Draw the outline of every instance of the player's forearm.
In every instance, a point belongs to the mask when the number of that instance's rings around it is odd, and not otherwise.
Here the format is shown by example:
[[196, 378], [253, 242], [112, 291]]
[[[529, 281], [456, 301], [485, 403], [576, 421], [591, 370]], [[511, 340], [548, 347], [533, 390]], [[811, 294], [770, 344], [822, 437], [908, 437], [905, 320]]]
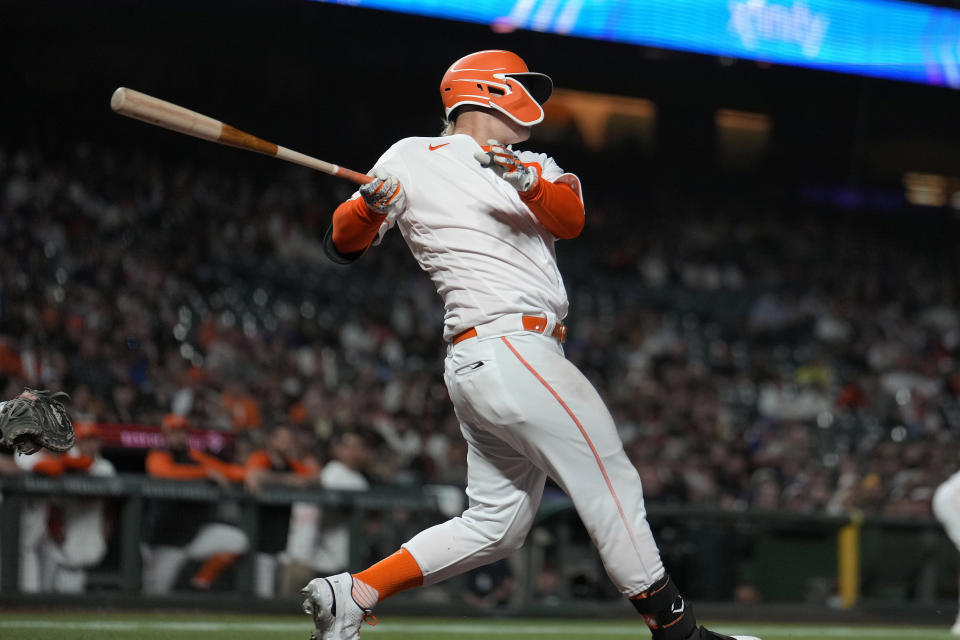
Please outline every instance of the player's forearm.
[[147, 455], [146, 464], [146, 468], [148, 475], [160, 478], [182, 480], [194, 480], [205, 479], [207, 476], [207, 471], [201, 465], [179, 464], [173, 461], [169, 454], [161, 453], [156, 454], [152, 453]]
[[32, 471], [41, 475], [54, 476], [62, 475], [65, 471], [65, 466], [59, 457], [52, 457], [52, 456], [38, 461], [33, 467]]
[[232, 482], [242, 482], [246, 474], [245, 468], [241, 465], [229, 463], [219, 459], [215, 456], [196, 450], [190, 450], [190, 457], [203, 467], [219, 472]]
[[333, 214], [332, 240], [335, 247], [341, 254], [350, 254], [364, 251], [373, 242], [386, 215], [377, 213], [369, 208], [363, 198], [356, 198], [342, 203]]
[[173, 464], [167, 466], [148, 468], [148, 475], [159, 478], [178, 480], [201, 480], [206, 479], [208, 475], [205, 468], [198, 466]]
[[66, 455], [62, 457], [62, 462], [66, 469], [73, 471], [88, 471], [94, 462], [94, 458], [92, 456], [79, 454], [81, 455]]
[[558, 238], [567, 239], [578, 236], [583, 228], [585, 220], [585, 213], [583, 203], [571, 187], [563, 183], [558, 184], [542, 179], [528, 192], [520, 192], [521, 197], [540, 222]]
[[286, 461], [295, 474], [305, 477], [310, 477], [318, 475], [319, 469], [316, 463], [310, 459], [302, 461], [291, 459]]

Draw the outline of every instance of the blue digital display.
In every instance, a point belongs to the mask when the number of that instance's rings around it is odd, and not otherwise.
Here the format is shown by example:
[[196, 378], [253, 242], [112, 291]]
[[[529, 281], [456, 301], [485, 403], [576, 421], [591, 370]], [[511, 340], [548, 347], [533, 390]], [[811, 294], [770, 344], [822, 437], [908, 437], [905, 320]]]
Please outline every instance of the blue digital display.
[[880, 0], [318, 0], [354, 6], [381, 9], [514, 28], [754, 60], [960, 88], [960, 11], [914, 3]]

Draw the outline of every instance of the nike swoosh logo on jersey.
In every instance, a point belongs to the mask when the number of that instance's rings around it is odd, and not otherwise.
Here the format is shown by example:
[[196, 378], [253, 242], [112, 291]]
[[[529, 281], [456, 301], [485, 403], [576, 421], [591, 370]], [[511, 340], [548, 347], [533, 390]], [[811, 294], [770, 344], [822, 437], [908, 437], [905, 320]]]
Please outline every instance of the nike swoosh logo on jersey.
[[431, 144], [432, 145], [428, 145], [429, 149], [429, 150], [433, 151], [450, 144], [448, 141], [447, 143], [443, 143], [435, 146]]

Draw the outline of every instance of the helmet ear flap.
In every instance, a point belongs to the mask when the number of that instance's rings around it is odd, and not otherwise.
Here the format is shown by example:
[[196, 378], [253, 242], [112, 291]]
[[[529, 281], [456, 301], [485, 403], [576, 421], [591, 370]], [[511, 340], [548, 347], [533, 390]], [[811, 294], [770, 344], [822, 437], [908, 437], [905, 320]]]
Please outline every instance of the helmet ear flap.
[[489, 102], [492, 107], [503, 112], [518, 124], [525, 126], [532, 126], [542, 121], [544, 117], [544, 112], [541, 106], [532, 96], [526, 87], [516, 79], [507, 78], [507, 83], [511, 91], [501, 98], [493, 99]]

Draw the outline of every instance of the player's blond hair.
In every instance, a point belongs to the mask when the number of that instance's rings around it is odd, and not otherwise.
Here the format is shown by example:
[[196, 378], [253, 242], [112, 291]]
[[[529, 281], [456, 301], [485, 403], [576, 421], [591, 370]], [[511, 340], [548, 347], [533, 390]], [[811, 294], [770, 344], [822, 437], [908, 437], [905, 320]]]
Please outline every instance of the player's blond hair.
[[448, 136], [453, 134], [455, 129], [455, 121], [445, 118], [442, 121], [442, 128], [439, 136]]

